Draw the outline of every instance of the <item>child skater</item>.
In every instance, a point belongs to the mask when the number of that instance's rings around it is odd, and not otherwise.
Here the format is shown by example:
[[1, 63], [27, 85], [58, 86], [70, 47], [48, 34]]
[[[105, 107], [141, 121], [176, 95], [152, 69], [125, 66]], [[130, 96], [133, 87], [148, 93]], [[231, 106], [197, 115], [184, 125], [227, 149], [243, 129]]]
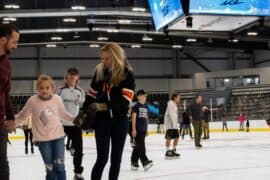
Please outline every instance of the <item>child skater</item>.
[[36, 87], [38, 94], [30, 97], [21, 111], [17, 114], [16, 119], [16, 125], [20, 124], [24, 121], [31, 115], [32, 117], [32, 126], [33, 140], [38, 147], [45, 165], [46, 171], [46, 180], [66, 180], [66, 175], [64, 161], [64, 152], [65, 148], [64, 141], [64, 132], [62, 124], [60, 119], [70, 121], [72, 121], [75, 117], [68, 113], [65, 109], [62, 99], [58, 95], [54, 94], [54, 83], [51, 77], [47, 75], [39, 75], [37, 82]]
[[138, 90], [137, 95], [138, 103], [132, 108], [132, 112], [131, 116], [132, 120], [132, 137], [134, 138], [135, 142], [135, 146], [132, 153], [131, 158], [131, 169], [134, 170], [138, 170], [139, 166], [138, 162], [139, 158], [145, 170], [146, 171], [153, 166], [153, 162], [147, 158], [146, 154], [145, 141], [145, 136], [147, 135], [148, 117], [148, 106], [146, 103], [147, 96], [147, 92], [144, 90]]
[[222, 124], [222, 129], [223, 133], [226, 128], [226, 132], [228, 132], [228, 128], [226, 115], [224, 113], [221, 118]]
[[239, 117], [238, 118], [240, 124], [239, 131], [244, 131], [244, 125], [245, 117], [243, 113], [240, 113]]
[[248, 116], [246, 119], [246, 132], [249, 132], [250, 122]]
[[30, 115], [23, 123], [21, 126], [24, 132], [25, 138], [25, 154], [28, 154], [28, 142], [30, 141], [31, 148], [31, 152], [33, 155], [34, 151], [33, 142], [32, 125], [32, 119]]

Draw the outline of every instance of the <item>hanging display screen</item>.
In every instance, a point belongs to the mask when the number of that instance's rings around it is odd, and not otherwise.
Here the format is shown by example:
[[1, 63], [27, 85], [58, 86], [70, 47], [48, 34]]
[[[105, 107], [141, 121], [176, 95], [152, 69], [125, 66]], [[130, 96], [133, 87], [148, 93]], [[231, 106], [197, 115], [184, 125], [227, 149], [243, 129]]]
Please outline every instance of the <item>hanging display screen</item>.
[[270, 16], [270, 0], [190, 0], [190, 4], [189, 13], [192, 14], [204, 14], [235, 15], [239, 15], [260, 16]]
[[149, 5], [150, 9], [153, 19], [156, 31], [157, 30], [159, 30], [164, 27], [171, 23], [175, 20], [180, 17], [184, 14], [183, 11], [181, 3], [181, 0], [148, 0]]

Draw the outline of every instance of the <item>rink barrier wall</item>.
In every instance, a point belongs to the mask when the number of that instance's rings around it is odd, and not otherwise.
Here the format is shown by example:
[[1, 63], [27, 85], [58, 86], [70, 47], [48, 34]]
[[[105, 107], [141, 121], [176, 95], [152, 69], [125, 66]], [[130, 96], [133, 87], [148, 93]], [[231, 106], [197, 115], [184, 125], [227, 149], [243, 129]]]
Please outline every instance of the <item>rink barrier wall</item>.
[[[249, 131], [252, 132], [264, 132], [269, 131], [270, 133], [270, 129], [267, 125], [265, 120], [250, 120], [250, 124]], [[210, 122], [210, 132], [214, 132], [216, 133], [223, 132], [222, 129], [222, 122]], [[228, 132], [239, 132], [239, 122], [237, 121], [227, 121], [227, 125], [229, 130]], [[9, 139], [11, 140], [24, 139], [24, 134], [22, 129], [17, 128], [16, 131], [16, 135], [15, 133], [9, 134]], [[156, 134], [157, 132], [157, 125], [155, 124], [150, 124], [148, 127], [149, 134]], [[90, 133], [84, 133], [83, 136], [88, 136], [90, 137], [94, 135], [91, 131]], [[246, 125], [244, 121], [244, 129], [246, 132]]]

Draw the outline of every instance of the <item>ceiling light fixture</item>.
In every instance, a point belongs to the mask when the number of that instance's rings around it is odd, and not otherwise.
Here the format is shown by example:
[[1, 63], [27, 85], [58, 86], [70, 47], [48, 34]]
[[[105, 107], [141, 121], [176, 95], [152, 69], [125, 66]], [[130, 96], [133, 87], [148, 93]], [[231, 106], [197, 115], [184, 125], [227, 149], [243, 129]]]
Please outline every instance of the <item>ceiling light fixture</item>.
[[106, 41], [110, 38], [107, 37], [101, 36], [96, 39], [99, 41]]
[[197, 42], [197, 39], [195, 38], [187, 38], [186, 41], [189, 42]]
[[16, 21], [17, 19], [13, 17], [7, 17], [3, 18], [3, 21]]
[[236, 39], [229, 39], [228, 42], [232, 43], [236, 43], [240, 40]]
[[135, 44], [131, 45], [131, 48], [141, 48], [141, 45], [139, 44]]
[[131, 24], [131, 20], [126, 19], [122, 19], [117, 21], [119, 22], [117, 23], [122, 24]]
[[231, 43], [237, 43], [239, 40], [235, 38], [235, 34], [231, 33], [230, 32], [228, 42]]
[[61, 41], [63, 38], [59, 36], [54, 36], [50, 38], [52, 39], [50, 40], [54, 40]]
[[4, 5], [4, 8], [7, 9], [18, 9], [21, 7], [19, 5], [15, 4], [8, 4]]
[[78, 20], [75, 18], [65, 18], [64, 17], [63, 22], [68, 22], [66, 23], [71, 22], [76, 22]]
[[145, 34], [144, 35], [142, 38], [143, 41], [152, 41], [153, 39]]
[[107, 29], [107, 32], [110, 33], [118, 33], [120, 31], [117, 29]]
[[132, 11], [137, 12], [145, 12], [147, 10], [145, 8], [139, 7], [134, 7], [133, 6]]
[[92, 48], [99, 48], [101, 46], [98, 44], [90, 44], [89, 47]]
[[59, 28], [55, 30], [57, 31], [55, 32], [70, 32], [72, 30], [68, 29]]
[[57, 47], [56, 44], [47, 44], [46, 47], [48, 48], [52, 48]]
[[81, 38], [80, 37], [80, 35], [76, 34], [72, 37], [75, 39]]
[[177, 49], [184, 47], [181, 45], [172, 45], [172, 48], [179, 48]]
[[247, 35], [250, 36], [257, 36], [258, 34], [259, 33], [254, 31], [251, 31], [247, 32]]
[[70, 8], [73, 10], [85, 10], [87, 8], [84, 6], [79, 5], [75, 5]]

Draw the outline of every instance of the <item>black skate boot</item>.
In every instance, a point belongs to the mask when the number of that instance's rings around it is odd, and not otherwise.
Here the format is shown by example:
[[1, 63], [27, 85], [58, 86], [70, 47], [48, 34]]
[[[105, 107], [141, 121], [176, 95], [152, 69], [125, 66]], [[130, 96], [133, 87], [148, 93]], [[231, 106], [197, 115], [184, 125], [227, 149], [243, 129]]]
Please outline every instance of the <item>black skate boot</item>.
[[134, 171], [138, 171], [139, 165], [140, 164], [132, 162], [131, 165], [131, 170]]
[[153, 165], [153, 161], [152, 160], [148, 160], [143, 166], [145, 171], [148, 171]]
[[84, 180], [84, 178], [81, 173], [75, 173], [74, 178], [74, 180]]
[[167, 150], [165, 155], [165, 159], [173, 159], [174, 157], [173, 151], [171, 150]]
[[174, 149], [173, 148], [172, 153], [174, 157], [174, 158], [178, 159], [180, 156], [180, 154], [176, 152], [176, 149]]

